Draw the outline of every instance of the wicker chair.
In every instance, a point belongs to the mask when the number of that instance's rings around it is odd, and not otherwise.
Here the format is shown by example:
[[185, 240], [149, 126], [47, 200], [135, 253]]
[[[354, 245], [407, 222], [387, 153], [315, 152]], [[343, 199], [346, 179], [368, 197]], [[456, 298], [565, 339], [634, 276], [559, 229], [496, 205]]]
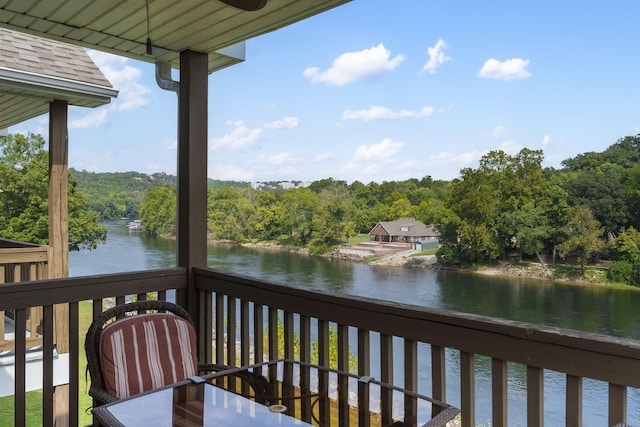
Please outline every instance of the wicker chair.
[[[101, 354], [101, 343], [106, 326], [113, 325], [116, 321], [121, 322], [118, 327], [123, 326], [122, 322], [136, 321], [136, 316], [145, 315], [146, 319], [158, 320], [162, 318], [171, 320], [182, 325], [183, 330], [187, 329], [193, 338], [196, 334], [190, 315], [181, 306], [165, 301], [148, 300], [128, 303], [111, 308], [98, 315], [90, 326], [86, 335], [85, 346], [87, 361], [87, 367], [91, 380], [89, 395], [94, 398], [96, 406], [119, 400], [125, 397], [113, 392], [113, 387], [106, 386]], [[242, 371], [233, 374], [253, 389], [255, 399], [260, 403], [269, 404], [269, 396], [273, 395], [270, 383], [263, 376], [246, 371]], [[202, 375], [226, 370], [234, 367], [218, 364], [201, 364], [197, 362], [195, 354], [188, 354], [196, 364], [197, 371], [192, 374]], [[157, 352], [171, 351], [162, 347], [162, 340], [158, 340], [160, 346]], [[187, 379], [178, 377], [174, 383]], [[144, 369], [151, 370], [150, 364], [146, 364]], [[137, 337], [137, 347], [142, 345]], [[161, 315], [150, 319], [150, 315]], [[179, 316], [179, 318], [167, 317], [172, 315]], [[149, 392], [148, 388], [139, 392]], [[125, 363], [134, 364], [133, 360]], [[138, 321], [144, 318], [140, 317]]]

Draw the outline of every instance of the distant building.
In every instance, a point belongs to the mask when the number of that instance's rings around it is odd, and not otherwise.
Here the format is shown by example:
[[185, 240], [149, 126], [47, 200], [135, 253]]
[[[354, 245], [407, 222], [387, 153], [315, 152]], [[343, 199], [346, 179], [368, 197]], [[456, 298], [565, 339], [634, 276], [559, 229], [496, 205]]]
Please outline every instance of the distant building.
[[393, 242], [412, 243], [422, 241], [436, 240], [440, 237], [432, 225], [428, 226], [414, 218], [401, 218], [396, 221], [383, 221], [378, 223], [369, 233], [371, 240], [382, 242]]

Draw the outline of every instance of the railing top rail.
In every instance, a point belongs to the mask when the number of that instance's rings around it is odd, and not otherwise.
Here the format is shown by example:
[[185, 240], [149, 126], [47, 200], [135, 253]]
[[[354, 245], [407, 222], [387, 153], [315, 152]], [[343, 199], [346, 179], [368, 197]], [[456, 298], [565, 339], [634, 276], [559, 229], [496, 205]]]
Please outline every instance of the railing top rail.
[[168, 269], [121, 273], [35, 281], [10, 283], [0, 286], [0, 311], [95, 299], [131, 293], [131, 289], [135, 289], [135, 293], [141, 293], [165, 290], [186, 288], [187, 284], [186, 278], [187, 270], [183, 268]]
[[48, 256], [49, 246], [42, 246], [38, 247], [28, 247], [6, 248], [0, 248], [0, 264], [34, 262], [43, 262], [48, 261]]
[[355, 296], [330, 294], [326, 292], [279, 284], [207, 269], [196, 269], [196, 286], [200, 288], [300, 314], [316, 317], [321, 313], [322, 319], [377, 332], [519, 363], [636, 387], [640, 387], [640, 370], [636, 368], [640, 362], [640, 341], [554, 327], [423, 307]]

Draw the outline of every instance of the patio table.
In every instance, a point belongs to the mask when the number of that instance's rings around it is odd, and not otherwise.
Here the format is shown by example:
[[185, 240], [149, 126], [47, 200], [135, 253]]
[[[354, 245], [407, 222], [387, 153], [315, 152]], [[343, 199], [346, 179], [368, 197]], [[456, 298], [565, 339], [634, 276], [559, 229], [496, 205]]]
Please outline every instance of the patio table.
[[[146, 425], [180, 427], [237, 426], [325, 426], [338, 425], [339, 410], [352, 420], [351, 425], [356, 425], [366, 418], [365, 425], [388, 426], [414, 426], [431, 427], [444, 426], [460, 412], [457, 408], [426, 396], [378, 381], [370, 376], [360, 377], [354, 374], [293, 360], [282, 359], [226, 370], [202, 377], [193, 377], [189, 380], [96, 408], [92, 411], [102, 425], [113, 427]], [[248, 371], [260, 374], [269, 381], [271, 391], [258, 390], [258, 395], [239, 376]]]
[[176, 427], [212, 427], [283, 426], [312, 426], [283, 413], [280, 405], [266, 406], [246, 397], [200, 380], [200, 376], [192, 378], [198, 382], [184, 381], [169, 387], [158, 389], [95, 408], [93, 412], [100, 425], [111, 427], [133, 426]]

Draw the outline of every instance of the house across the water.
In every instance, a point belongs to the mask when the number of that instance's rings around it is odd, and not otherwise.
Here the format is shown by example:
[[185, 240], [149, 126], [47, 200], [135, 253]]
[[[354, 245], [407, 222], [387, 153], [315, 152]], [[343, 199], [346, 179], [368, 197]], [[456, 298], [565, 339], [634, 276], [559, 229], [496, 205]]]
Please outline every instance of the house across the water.
[[402, 243], [409, 244], [413, 246], [417, 243], [420, 243], [421, 249], [425, 242], [437, 242], [439, 237], [437, 232], [432, 225], [428, 226], [414, 218], [401, 218], [395, 221], [380, 221], [369, 233], [371, 240], [379, 242], [398, 243]]

